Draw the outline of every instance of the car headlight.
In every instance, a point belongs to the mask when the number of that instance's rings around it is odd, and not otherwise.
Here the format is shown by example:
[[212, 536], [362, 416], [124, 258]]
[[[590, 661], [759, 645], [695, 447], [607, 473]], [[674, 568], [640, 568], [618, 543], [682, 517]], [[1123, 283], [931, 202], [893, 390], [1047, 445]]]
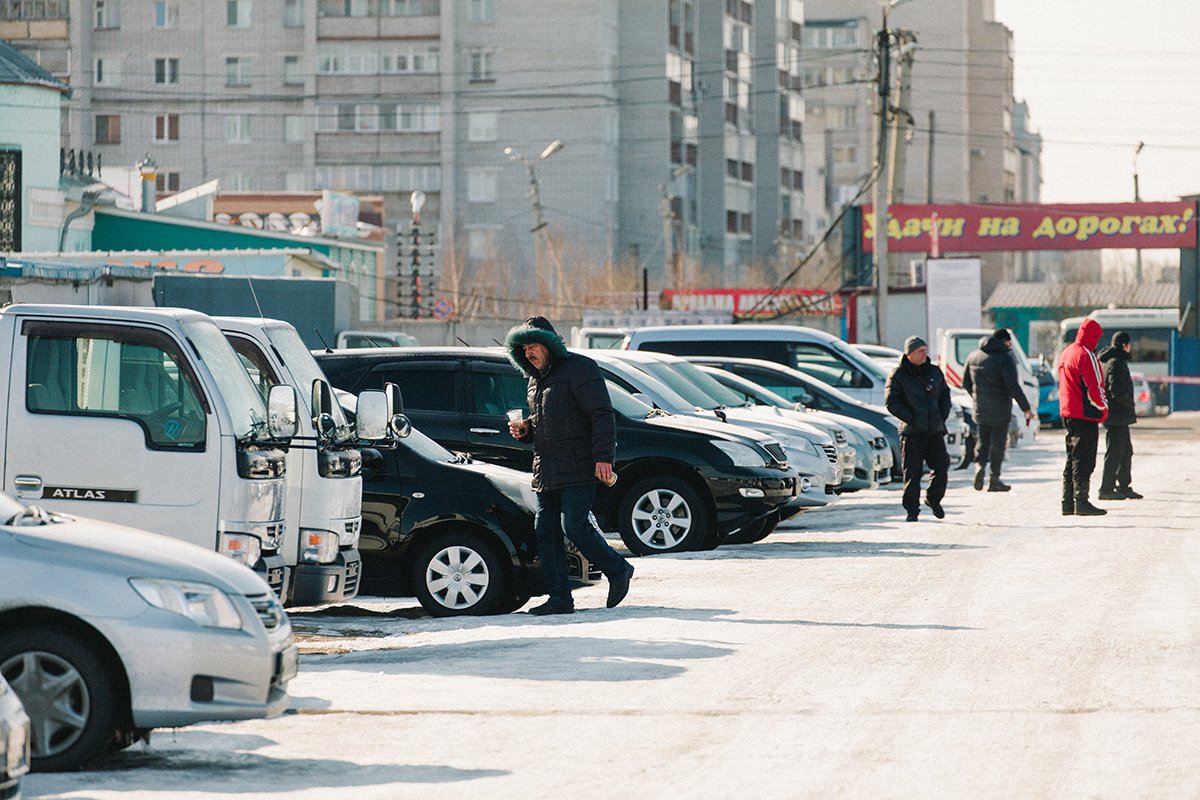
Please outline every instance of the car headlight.
[[228, 555], [237, 561], [249, 567], [253, 567], [261, 558], [262, 544], [258, 538], [250, 534], [221, 532], [217, 551]]
[[798, 436], [781, 436], [777, 437], [782, 445], [791, 449], [825, 458], [825, 453], [817, 448], [815, 444], [806, 438]]
[[133, 589], [150, 605], [186, 617], [202, 627], [229, 629], [242, 629], [242, 618], [233, 602], [223, 591], [209, 584], [161, 579], [131, 578], [129, 582]]
[[340, 545], [340, 540], [337, 534], [331, 531], [311, 529], [301, 529], [301, 536], [302, 545], [301, 559], [307, 563], [330, 563], [336, 558]]
[[523, 508], [535, 510], [538, 504], [536, 494], [533, 490], [529, 477], [524, 473], [518, 473], [514, 475], [503, 475], [491, 473], [486, 476], [489, 483], [514, 503]]
[[748, 445], [722, 440], [712, 440], [712, 444], [729, 458], [734, 466], [755, 468], [767, 466], [768, 462], [763, 454]]

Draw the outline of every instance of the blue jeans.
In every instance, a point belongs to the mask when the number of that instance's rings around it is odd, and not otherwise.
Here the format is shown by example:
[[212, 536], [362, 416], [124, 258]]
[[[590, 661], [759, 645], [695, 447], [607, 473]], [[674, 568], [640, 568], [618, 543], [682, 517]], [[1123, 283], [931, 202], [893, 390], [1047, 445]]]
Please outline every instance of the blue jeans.
[[546, 589], [551, 600], [572, 604], [568, 574], [567, 559], [563, 541], [564, 534], [590, 562], [594, 564], [609, 578], [624, 573], [628, 564], [593, 527], [588, 517], [592, 506], [595, 490], [594, 484], [537, 492], [538, 506], [535, 518], [535, 531], [542, 574]]

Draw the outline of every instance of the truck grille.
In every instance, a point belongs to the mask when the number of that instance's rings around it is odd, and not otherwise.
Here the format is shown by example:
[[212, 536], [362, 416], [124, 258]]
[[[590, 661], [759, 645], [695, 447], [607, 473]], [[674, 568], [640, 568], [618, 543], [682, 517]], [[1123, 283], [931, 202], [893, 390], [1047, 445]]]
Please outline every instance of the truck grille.
[[834, 435], [835, 443], [839, 445], [845, 445], [847, 441], [846, 437], [843, 431], [839, 430], [835, 430]]
[[781, 445], [773, 442], [764, 446], [768, 453], [780, 464], [786, 464], [787, 460], [786, 456]]
[[830, 462], [836, 464], [838, 463], [838, 453], [835, 445], [824, 445], [822, 448]]
[[246, 596], [259, 618], [267, 630], [273, 630], [280, 626], [283, 616], [283, 609], [277, 599], [271, 595]]
[[282, 542], [284, 531], [284, 521], [278, 521], [264, 526], [264, 533], [263, 548], [270, 550], [277, 550]]
[[348, 598], [356, 596], [361, 575], [361, 561], [356, 561], [348, 564], [345, 574], [343, 592], [344, 597]]
[[887, 441], [885, 437], [881, 436], [879, 437], [875, 437], [872, 441], [872, 447], [875, 449], [883, 449], [887, 448]]

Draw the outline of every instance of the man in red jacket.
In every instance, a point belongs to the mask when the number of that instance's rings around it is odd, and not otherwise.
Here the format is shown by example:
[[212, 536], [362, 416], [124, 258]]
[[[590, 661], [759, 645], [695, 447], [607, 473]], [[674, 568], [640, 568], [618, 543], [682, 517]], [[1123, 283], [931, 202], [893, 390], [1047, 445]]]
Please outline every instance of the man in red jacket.
[[1096, 516], [1106, 514], [1105, 510], [1093, 506], [1088, 500], [1090, 478], [1096, 464], [1099, 424], [1106, 419], [1108, 411], [1103, 379], [1094, 351], [1103, 334], [1102, 326], [1089, 317], [1081, 324], [1074, 343], [1067, 346], [1061, 354], [1058, 369], [1059, 401], [1061, 414], [1066, 430], [1066, 445], [1067, 459], [1063, 474], [1062, 515]]

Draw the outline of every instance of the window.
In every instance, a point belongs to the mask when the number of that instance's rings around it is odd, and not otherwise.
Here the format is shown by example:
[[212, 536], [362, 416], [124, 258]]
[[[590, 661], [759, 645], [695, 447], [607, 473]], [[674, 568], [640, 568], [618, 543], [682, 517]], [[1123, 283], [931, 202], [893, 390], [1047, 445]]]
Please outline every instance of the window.
[[469, 0], [469, 19], [473, 22], [493, 22], [495, 19], [495, 0]]
[[803, 343], [789, 343], [790, 356], [788, 365], [799, 371], [816, 378], [832, 386], [840, 388], [871, 388], [872, 381], [856, 367], [830, 350], [820, 345]]
[[307, 129], [306, 120], [303, 115], [284, 115], [284, 138], [285, 142], [292, 143], [304, 142], [306, 139]]
[[285, 84], [294, 85], [300, 84], [301, 86], [305, 81], [305, 76], [301, 64], [301, 57], [297, 55], [284, 56], [284, 75], [283, 80]]
[[483, 260], [495, 256], [495, 238], [496, 230], [492, 228], [469, 228], [467, 232], [468, 240], [468, 258], [472, 260]]
[[251, 114], [231, 114], [225, 116], [225, 141], [228, 143], [247, 143], [251, 141]]
[[122, 61], [120, 57], [104, 56], [95, 58], [94, 67], [93, 82], [95, 86], [119, 86], [121, 83]]
[[179, 84], [179, 58], [156, 58], [154, 61], [154, 80], [155, 84]]
[[251, 60], [247, 57], [226, 57], [225, 61], [226, 67], [226, 85], [231, 86], [245, 86], [250, 84], [250, 76]]
[[468, 113], [468, 137], [471, 142], [486, 142], [497, 141], [497, 122], [498, 116], [496, 111], [477, 111]]
[[378, 369], [367, 379], [369, 383], [380, 388], [387, 382], [394, 382], [400, 389], [406, 410], [445, 412], [456, 412], [455, 395], [455, 372], [449, 369], [440, 369], [427, 367], [414, 369], [393, 368]]
[[494, 81], [494, 52], [490, 50], [483, 50], [477, 49], [469, 51], [468, 55], [469, 63], [469, 76], [471, 81]]
[[180, 138], [180, 116], [177, 114], [159, 114], [154, 117], [154, 134], [153, 139], [155, 143], [178, 142]]
[[97, 115], [95, 118], [95, 144], [119, 144], [121, 140], [120, 131], [120, 115]]
[[372, 104], [365, 104], [355, 106], [355, 130], [362, 132], [377, 132], [380, 128], [380, 106]]
[[245, 28], [250, 26], [251, 22], [251, 0], [226, 0], [226, 23], [227, 27]]
[[253, 188], [250, 176], [244, 171], [237, 170], [227, 173], [221, 182], [222, 188], [231, 191], [249, 191]]
[[528, 415], [527, 394], [527, 381], [514, 370], [498, 371], [473, 371], [468, 372], [468, 383], [471, 393], [468, 409], [468, 413], [502, 418], [508, 409], [520, 409]]
[[853, 146], [835, 146], [833, 149], [833, 162], [836, 164], [851, 164], [856, 162], [857, 158], [857, 149]]
[[284, 7], [284, 27], [303, 27], [304, 23], [304, 0], [285, 0]]
[[738, 214], [736, 211], [726, 210], [726, 233], [735, 234], [738, 232]]
[[114, 329], [110, 332], [94, 327], [76, 332], [71, 325], [28, 326], [26, 407], [32, 413], [113, 417], [134, 420], [142, 428], [147, 448], [157, 450], [203, 450], [206, 439], [206, 413], [195, 378], [175, 343], [160, 333], [134, 329]]
[[96, 0], [95, 7], [95, 23], [94, 27], [97, 29], [114, 29], [120, 27], [120, 0]]
[[156, 174], [156, 191], [160, 193], [174, 193], [180, 191], [180, 173], [177, 171], [167, 171], [159, 170]]
[[741, 233], [746, 234], [752, 233], [752, 214], [748, 213], [742, 213], [740, 216], [740, 221]]
[[497, 174], [495, 170], [488, 168], [477, 168], [467, 170], [467, 186], [468, 202], [482, 203], [495, 202], [497, 195]]
[[252, 342], [237, 336], [226, 334], [226, 338], [233, 349], [237, 354], [240, 361], [265, 402], [268, 398], [270, 387], [282, 383], [266, 356], [258, 346]]
[[827, 129], [845, 129], [857, 127], [857, 108], [854, 106], [834, 106], [826, 106], [824, 110], [825, 116], [825, 125]]
[[155, 0], [154, 5], [154, 13], [153, 26], [160, 29], [175, 28], [178, 26], [178, 20], [179, 10], [177, 0]]

